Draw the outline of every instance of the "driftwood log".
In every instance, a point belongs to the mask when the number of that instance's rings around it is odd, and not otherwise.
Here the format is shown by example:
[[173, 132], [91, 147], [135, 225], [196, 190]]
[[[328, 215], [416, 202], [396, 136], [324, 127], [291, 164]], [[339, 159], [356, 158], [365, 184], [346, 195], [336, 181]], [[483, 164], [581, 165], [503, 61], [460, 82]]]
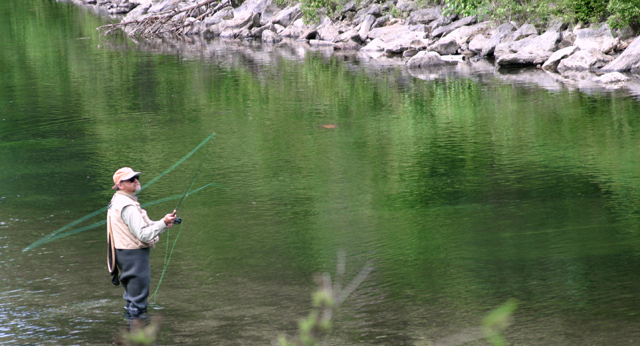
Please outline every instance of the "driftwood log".
[[179, 9], [173, 9], [151, 14], [144, 18], [101, 26], [97, 28], [101, 36], [108, 36], [122, 30], [130, 35], [147, 37], [166, 34], [183, 35], [187, 33], [189, 28], [193, 23], [217, 12], [230, 4], [230, 0], [204, 0], [194, 5]]

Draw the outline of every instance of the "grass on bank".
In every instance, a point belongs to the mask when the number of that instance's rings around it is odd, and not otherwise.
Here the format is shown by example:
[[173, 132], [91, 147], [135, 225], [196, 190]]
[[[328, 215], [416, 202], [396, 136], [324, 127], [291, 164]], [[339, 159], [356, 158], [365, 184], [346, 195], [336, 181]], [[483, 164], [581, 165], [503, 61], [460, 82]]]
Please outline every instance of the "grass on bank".
[[[529, 23], [542, 28], [553, 20], [561, 20], [565, 22], [576, 24], [608, 23], [612, 29], [621, 29], [630, 28], [636, 33], [640, 27], [640, 0], [415, 0], [416, 9], [437, 6], [441, 6], [444, 14], [449, 15], [469, 16], [476, 15], [483, 20], [494, 20], [498, 22], [513, 21], [521, 23]], [[333, 17], [336, 13], [340, 13], [343, 8], [354, 0], [275, 0], [281, 4], [291, 4], [300, 3], [305, 21], [310, 22], [318, 22], [323, 14]], [[394, 17], [402, 17], [403, 13], [392, 3], [385, 7], [388, 14]], [[355, 0], [358, 5], [367, 2], [386, 4], [388, 0]]]

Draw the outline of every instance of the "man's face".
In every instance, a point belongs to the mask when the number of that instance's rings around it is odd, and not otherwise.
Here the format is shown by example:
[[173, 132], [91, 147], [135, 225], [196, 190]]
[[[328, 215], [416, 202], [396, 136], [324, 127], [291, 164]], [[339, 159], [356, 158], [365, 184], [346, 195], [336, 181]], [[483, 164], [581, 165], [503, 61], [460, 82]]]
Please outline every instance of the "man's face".
[[129, 194], [135, 195], [134, 194], [141, 189], [141, 186], [137, 175], [135, 177], [128, 180], [121, 180], [119, 184], [118, 185], [120, 190]]

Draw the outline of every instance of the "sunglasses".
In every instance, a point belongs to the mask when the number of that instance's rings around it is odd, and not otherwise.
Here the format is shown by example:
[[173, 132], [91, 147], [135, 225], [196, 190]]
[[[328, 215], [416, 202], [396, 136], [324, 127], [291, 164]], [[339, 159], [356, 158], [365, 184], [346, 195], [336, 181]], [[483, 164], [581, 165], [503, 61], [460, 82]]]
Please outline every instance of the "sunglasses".
[[133, 183], [135, 180], [139, 180], [138, 176], [135, 176], [131, 178], [126, 180], [123, 180], [121, 181], [125, 181]]

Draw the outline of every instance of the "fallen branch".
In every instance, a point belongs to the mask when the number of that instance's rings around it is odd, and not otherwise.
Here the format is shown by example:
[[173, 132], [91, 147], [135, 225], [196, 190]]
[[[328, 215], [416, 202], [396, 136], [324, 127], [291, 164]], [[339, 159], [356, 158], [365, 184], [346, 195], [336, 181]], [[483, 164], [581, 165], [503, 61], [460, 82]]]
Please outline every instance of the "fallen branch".
[[[171, 33], [178, 35], [185, 34], [186, 28], [190, 27], [193, 23], [217, 12], [224, 7], [230, 4], [230, 0], [205, 0], [198, 3], [179, 10], [174, 9], [150, 15], [143, 19], [123, 22], [105, 25], [97, 28], [101, 36], [106, 36], [114, 33], [120, 30], [134, 36], [150, 36]], [[208, 5], [218, 2], [218, 5], [211, 9]], [[187, 21], [188, 18], [196, 18], [191, 21]]]

